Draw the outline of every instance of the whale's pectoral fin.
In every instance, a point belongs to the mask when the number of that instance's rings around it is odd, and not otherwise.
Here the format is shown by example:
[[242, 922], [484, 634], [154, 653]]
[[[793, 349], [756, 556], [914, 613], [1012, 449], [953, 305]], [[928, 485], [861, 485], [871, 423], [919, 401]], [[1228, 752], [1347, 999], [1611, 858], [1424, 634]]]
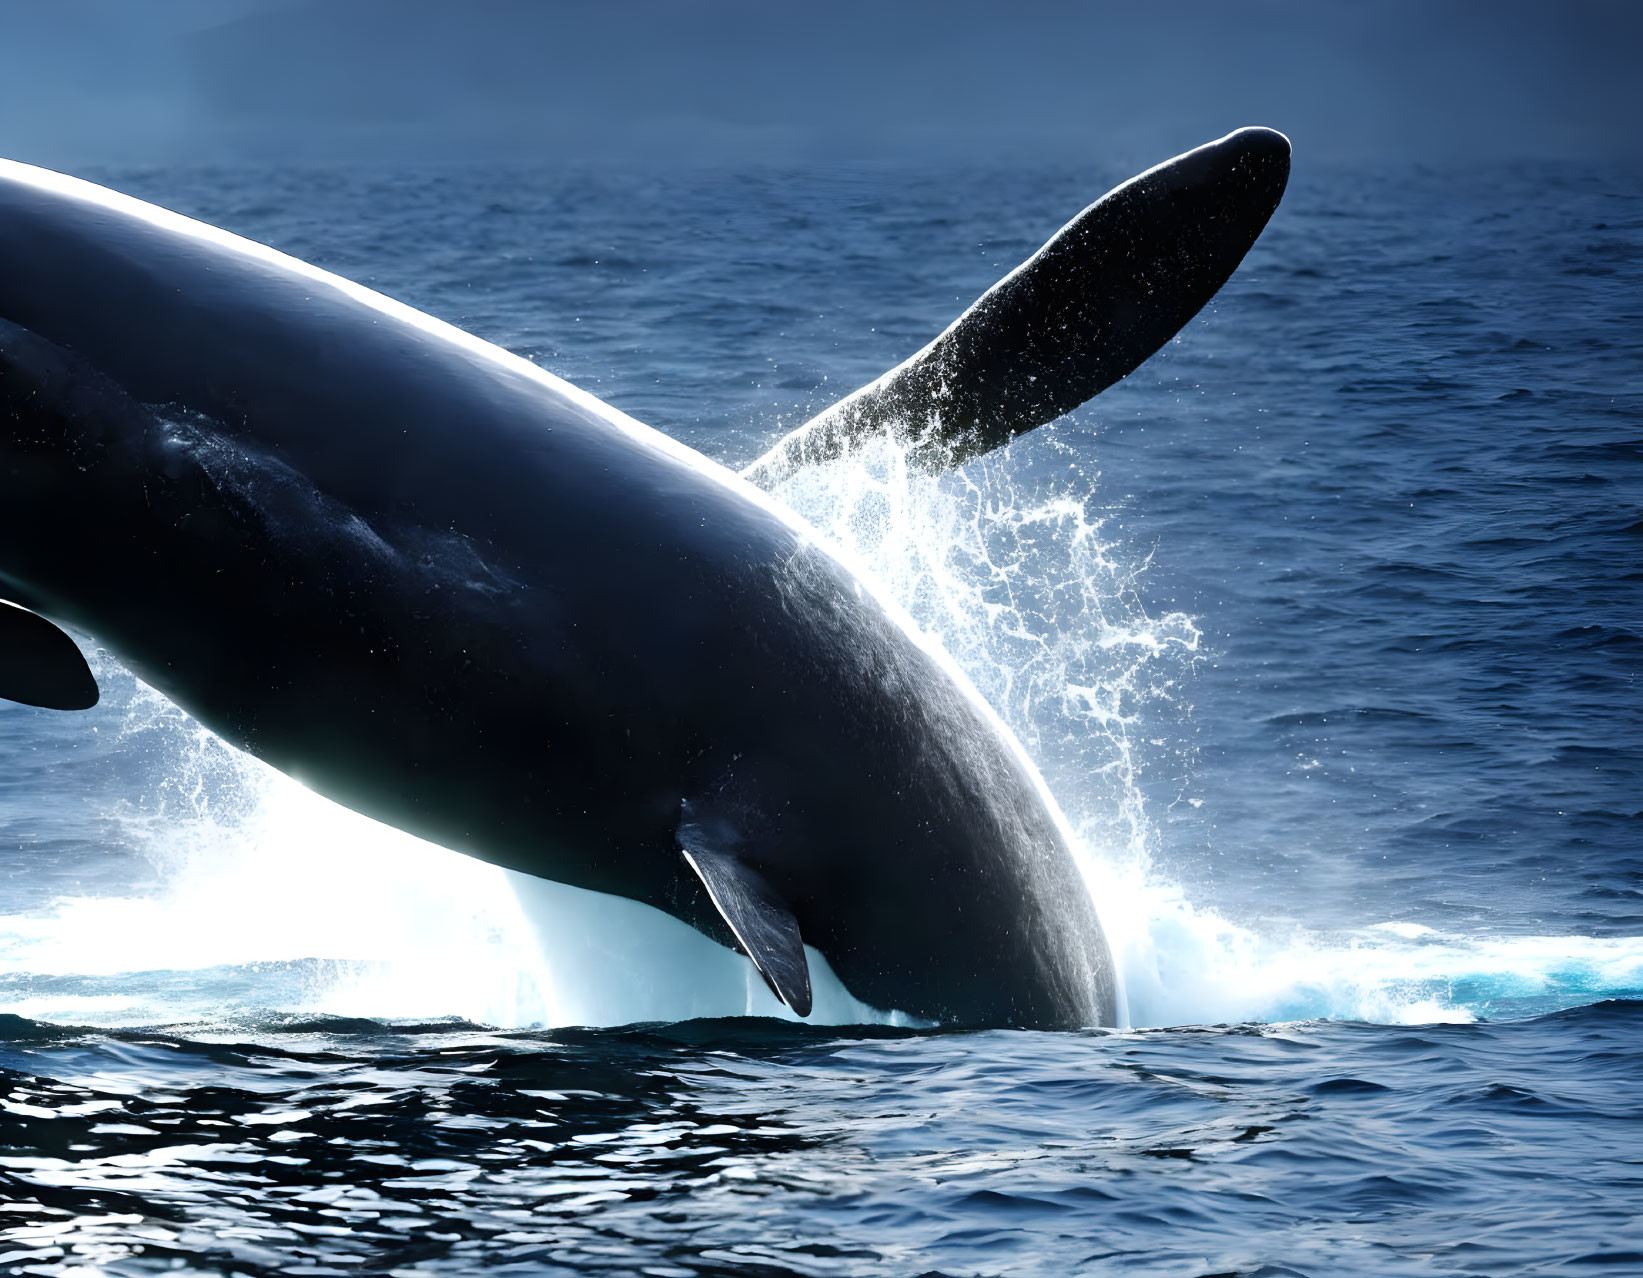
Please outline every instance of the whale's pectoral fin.
[[96, 705], [100, 697], [96, 681], [73, 639], [47, 619], [18, 606], [0, 600], [0, 698], [24, 704], [58, 710], [84, 710]]
[[714, 905], [775, 995], [802, 1017], [808, 1016], [812, 1008], [811, 984], [800, 931], [792, 911], [761, 874], [740, 858], [733, 842], [719, 836], [704, 824], [688, 820], [679, 827], [678, 836], [683, 856], [704, 884]]
[[1135, 369], [1176, 334], [1226, 282], [1274, 212], [1288, 180], [1290, 149], [1287, 139], [1270, 129], [1246, 128], [1170, 160], [1124, 183], [1078, 215], [1028, 260], [985, 293], [939, 337], [900, 366], [817, 415], [785, 437], [742, 473], [753, 482], [770, 489], [802, 466], [843, 455], [871, 436], [889, 434], [908, 446], [913, 463], [928, 471], [963, 462], [1068, 412]]

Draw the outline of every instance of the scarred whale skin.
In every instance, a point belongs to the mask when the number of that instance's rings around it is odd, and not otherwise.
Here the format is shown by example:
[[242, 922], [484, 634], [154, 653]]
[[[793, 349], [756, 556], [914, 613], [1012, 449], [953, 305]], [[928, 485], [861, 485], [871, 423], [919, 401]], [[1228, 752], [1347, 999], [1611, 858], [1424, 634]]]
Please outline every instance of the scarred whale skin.
[[519, 871], [644, 902], [750, 951], [775, 989], [804, 1014], [810, 990], [791, 964], [795, 928], [860, 1000], [933, 1021], [969, 1025], [1067, 1026], [1116, 1023], [1119, 999], [1112, 961], [1061, 816], [1020, 746], [946, 657], [791, 514], [733, 474], [500, 348], [275, 251], [84, 182], [16, 163], [0, 166], [0, 597], [91, 636], [216, 733], [339, 802], [426, 839]]

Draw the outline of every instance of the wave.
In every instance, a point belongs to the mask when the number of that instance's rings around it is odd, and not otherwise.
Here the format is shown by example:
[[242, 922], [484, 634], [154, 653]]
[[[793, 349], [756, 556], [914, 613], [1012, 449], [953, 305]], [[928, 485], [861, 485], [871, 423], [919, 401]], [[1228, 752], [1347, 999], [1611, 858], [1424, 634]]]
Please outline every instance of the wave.
[[[1442, 935], [1414, 922], [1375, 921], [1342, 933], [1241, 925], [1194, 901], [1153, 867], [1160, 840], [1145, 784], [1191, 770], [1190, 683], [1202, 657], [1199, 626], [1184, 613], [1149, 614], [1136, 587], [1147, 557], [1121, 545], [1096, 499], [1099, 478], [1072, 464], [1050, 431], [952, 474], [921, 475], [887, 444], [793, 477], [779, 495], [876, 575], [919, 625], [944, 646], [1029, 749], [1077, 830], [1082, 868], [1119, 962], [1135, 1027], [1330, 1018], [1406, 1024], [1523, 1015], [1643, 993], [1643, 938]], [[450, 1018], [505, 1027], [599, 1025], [745, 1015], [790, 1017], [745, 960], [649, 907], [524, 877], [445, 851], [340, 808], [216, 739], [105, 659], [98, 673], [107, 699], [120, 709], [124, 747], [166, 759], [146, 793], [109, 815], [158, 868], [160, 888], [144, 895], [64, 897], [48, 910], [0, 918], [0, 991], [10, 1012], [38, 1019], [116, 1026], [214, 1020], [269, 1009], [347, 1017]], [[817, 1023], [907, 1024], [907, 1017], [854, 1000], [813, 950]]]

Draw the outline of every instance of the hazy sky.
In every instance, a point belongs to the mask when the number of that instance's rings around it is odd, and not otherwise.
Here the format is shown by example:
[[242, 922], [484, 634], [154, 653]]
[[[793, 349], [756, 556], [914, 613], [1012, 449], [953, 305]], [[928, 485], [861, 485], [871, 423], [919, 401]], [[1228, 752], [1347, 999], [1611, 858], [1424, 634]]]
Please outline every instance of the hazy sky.
[[1248, 0], [1185, 0], [1126, 5], [1028, 0], [827, 0], [0, 0], [0, 154], [63, 167], [111, 161], [437, 159], [489, 155], [747, 162], [1006, 153], [1150, 161], [1249, 122], [1280, 127], [1314, 159], [1436, 162], [1563, 155], [1643, 166], [1643, 109], [1636, 76], [1643, 57], [1643, 4], [1628, 0]]

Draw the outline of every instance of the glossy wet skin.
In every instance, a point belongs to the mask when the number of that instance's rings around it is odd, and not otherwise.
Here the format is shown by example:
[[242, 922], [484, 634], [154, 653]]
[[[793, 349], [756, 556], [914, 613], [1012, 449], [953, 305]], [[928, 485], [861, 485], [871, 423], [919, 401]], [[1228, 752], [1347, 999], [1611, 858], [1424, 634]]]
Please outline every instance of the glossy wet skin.
[[1124, 182], [1078, 214], [1029, 259], [989, 289], [939, 336], [895, 369], [833, 405], [778, 442], [746, 472], [764, 485], [802, 467], [847, 452], [864, 439], [887, 431], [902, 438], [915, 462], [935, 470], [991, 451], [1079, 406], [1131, 372], [1167, 342], [1225, 283], [1254, 243], [1281, 200], [1290, 170], [1290, 142], [1275, 130], [1251, 126], [1191, 150]]
[[429, 839], [519, 870], [644, 901], [728, 939], [674, 840], [682, 802], [706, 798], [735, 813], [750, 857], [790, 904], [802, 930], [858, 998], [934, 1020], [986, 1024], [1110, 1024], [1117, 1014], [1111, 960], [1050, 800], [1013, 741], [947, 663], [927, 651], [794, 520], [716, 467], [503, 352], [264, 249], [14, 165], [0, 180], [0, 340], [8, 429], [0, 575], [12, 600], [87, 632], [215, 731], [337, 800]]

